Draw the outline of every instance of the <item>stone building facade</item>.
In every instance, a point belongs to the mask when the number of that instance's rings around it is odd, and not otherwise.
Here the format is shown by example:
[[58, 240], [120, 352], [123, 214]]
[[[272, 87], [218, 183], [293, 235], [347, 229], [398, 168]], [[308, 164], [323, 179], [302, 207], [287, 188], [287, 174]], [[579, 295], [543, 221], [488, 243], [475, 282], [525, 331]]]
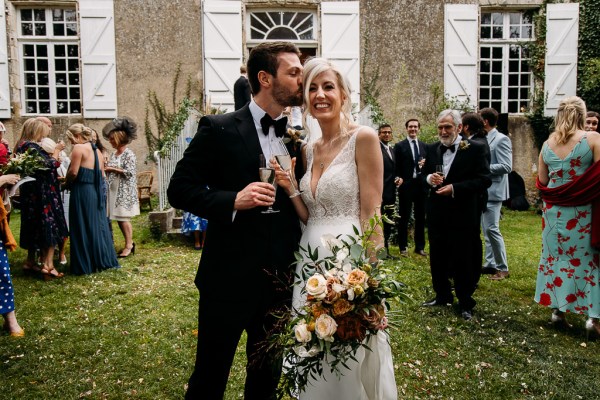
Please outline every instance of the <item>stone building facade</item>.
[[[108, 121], [118, 115], [130, 115], [140, 124], [139, 137], [130, 147], [137, 153], [139, 170], [153, 168], [143, 163], [148, 152], [143, 133], [148, 94], [151, 90], [171, 108], [175, 70], [180, 64], [182, 81], [191, 80], [193, 96], [210, 100], [213, 106], [228, 109], [233, 84], [250, 48], [261, 41], [278, 37], [294, 39], [307, 55], [324, 56], [338, 61], [349, 74], [354, 88], [353, 101], [361, 105], [361, 89], [372, 82], [379, 90], [378, 100], [386, 117], [399, 133], [403, 131], [403, 121], [410, 117], [433, 118], [430, 112], [435, 95], [445, 92], [463, 101], [467, 98], [474, 107], [481, 106], [481, 98], [488, 96], [492, 101], [492, 90], [502, 90], [502, 98], [507, 97], [511, 88], [490, 85], [488, 93], [481, 87], [484, 79], [493, 78], [493, 71], [486, 74], [481, 69], [484, 62], [503, 62], [506, 70], [511, 56], [484, 56], [482, 47], [504, 46], [506, 54], [514, 52], [508, 40], [493, 36], [500, 30], [520, 29], [518, 36], [535, 37], [535, 31], [528, 31], [530, 12], [539, 8], [543, 0], [383, 0], [337, 1], [305, 0], [57, 0], [0, 0], [0, 4], [6, 12], [0, 26], [0, 118], [8, 127], [8, 140], [14, 144], [24, 120], [34, 115], [48, 115], [54, 123], [53, 137], [58, 138], [71, 123], [82, 122], [98, 130]], [[509, 112], [509, 127], [515, 150], [515, 169], [526, 178], [531, 177], [537, 154], [526, 119], [508, 99], [502, 99], [503, 112]], [[472, 58], [465, 63], [452, 61], [452, 51], [463, 40]], [[78, 47], [64, 72], [58, 61], [60, 48], [71, 49], [71, 45]], [[533, 83], [529, 81], [519, 87], [518, 101], [522, 101]], [[31, 49], [43, 50], [44, 45], [50, 53], [25, 54]], [[176, 97], [182, 98], [184, 83], [178, 86]], [[62, 81], [63, 72], [78, 79]], [[490, 27], [490, 40], [480, 37]], [[563, 87], [559, 95], [573, 94]], [[457, 77], [455, 83], [448, 80], [453, 72]], [[503, 78], [508, 80], [510, 71], [505, 70]], [[460, 37], [467, 30], [471, 36]]]

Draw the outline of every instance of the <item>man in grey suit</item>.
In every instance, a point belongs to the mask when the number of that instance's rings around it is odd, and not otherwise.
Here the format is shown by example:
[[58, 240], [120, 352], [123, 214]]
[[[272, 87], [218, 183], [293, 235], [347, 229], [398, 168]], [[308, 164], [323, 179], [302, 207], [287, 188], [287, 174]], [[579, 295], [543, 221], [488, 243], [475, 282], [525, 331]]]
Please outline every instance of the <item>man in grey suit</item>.
[[487, 139], [491, 157], [490, 168], [492, 183], [488, 190], [487, 206], [482, 215], [482, 228], [485, 240], [485, 251], [483, 273], [491, 274], [490, 280], [502, 280], [509, 277], [505, 244], [499, 228], [499, 224], [502, 202], [509, 197], [508, 175], [512, 169], [512, 146], [509, 137], [496, 129], [498, 118], [498, 112], [491, 108], [484, 108], [479, 111], [484, 122], [484, 128], [487, 132]]

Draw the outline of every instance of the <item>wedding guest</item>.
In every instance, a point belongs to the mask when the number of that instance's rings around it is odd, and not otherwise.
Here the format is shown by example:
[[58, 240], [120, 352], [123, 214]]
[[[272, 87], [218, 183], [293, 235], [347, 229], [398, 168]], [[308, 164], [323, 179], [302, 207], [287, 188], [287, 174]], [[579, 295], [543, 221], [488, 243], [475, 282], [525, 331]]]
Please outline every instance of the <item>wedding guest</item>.
[[425, 247], [425, 206], [426, 190], [423, 186], [421, 176], [422, 166], [426, 156], [426, 144], [419, 139], [420, 131], [420, 121], [412, 117], [405, 122], [406, 138], [395, 144], [394, 149], [396, 164], [396, 184], [398, 185], [399, 213], [400, 218], [397, 223], [399, 249], [402, 256], [408, 256], [408, 241], [409, 221], [414, 215], [414, 253], [426, 257]]
[[9, 147], [8, 142], [5, 141], [4, 134], [6, 133], [6, 129], [3, 123], [1, 121], [0, 123], [0, 166], [6, 165], [8, 163], [8, 159], [11, 153]]
[[119, 117], [108, 123], [103, 129], [103, 135], [116, 151], [112, 153], [105, 169], [109, 189], [108, 194], [108, 214], [110, 219], [117, 221], [125, 240], [125, 247], [117, 257], [122, 258], [135, 254], [135, 244], [133, 240], [133, 228], [131, 222], [131, 218], [140, 214], [139, 203], [137, 193], [136, 158], [132, 150], [127, 145], [137, 138], [137, 124], [128, 117]]
[[[195, 282], [200, 292], [196, 362], [185, 399], [221, 399], [225, 392], [235, 351], [243, 332], [247, 333], [246, 351], [247, 359], [244, 395], [246, 399], [274, 399], [281, 372], [282, 359], [264, 351], [263, 347], [278, 320], [272, 314], [289, 305], [292, 290], [287, 286], [300, 234], [300, 225], [290, 200], [284, 191], [259, 180], [259, 154], [270, 159], [270, 141], [278, 140], [275, 133], [282, 133], [287, 121], [280, 117], [285, 106], [301, 104], [302, 96], [301, 89], [302, 67], [297, 46], [284, 42], [265, 42], [253, 48], [247, 62], [248, 77], [254, 96], [249, 104], [232, 113], [205, 116], [201, 119], [197, 133], [179, 162], [169, 184], [168, 197], [171, 205], [207, 219], [209, 223], [206, 240]], [[228, 290], [224, 291], [213, 283], [227, 277]], [[266, 207], [271, 205], [280, 212], [271, 214], [262, 214]], [[223, 306], [228, 309], [228, 318], [222, 318]], [[295, 152], [291, 145], [288, 150], [294, 158]], [[215, 320], [219, 320], [219, 329], [214, 329]]]
[[439, 141], [428, 146], [423, 175], [429, 188], [429, 195], [426, 202], [432, 285], [437, 297], [422, 304], [427, 307], [434, 306], [443, 306], [454, 301], [450, 279], [454, 279], [454, 289], [459, 302], [459, 309], [464, 320], [471, 320], [476, 302], [473, 297], [480, 277], [481, 267], [481, 241], [480, 234], [481, 212], [481, 195], [491, 184], [489, 165], [485, 155], [484, 145], [476, 141], [465, 140], [459, 134], [463, 128], [459, 111], [447, 109], [441, 112], [437, 117]]
[[42, 266], [40, 271], [45, 279], [59, 278], [65, 275], [61, 272], [58, 272], [53, 264], [54, 248], [62, 243], [68, 235], [68, 230], [60, 197], [60, 185], [58, 178], [57, 169], [60, 165], [59, 161], [46, 153], [38, 143], [50, 133], [47, 125], [36, 119], [29, 119], [24, 122], [21, 136], [17, 142], [15, 153], [24, 153], [29, 150], [40, 157], [43, 161], [46, 169], [37, 170], [33, 176], [36, 181], [24, 183], [20, 186], [21, 208], [21, 219], [20, 246], [28, 251], [28, 257], [23, 269], [27, 271], [35, 271], [37, 265], [35, 254], [37, 249], [41, 250]]
[[[321, 255], [331, 253], [323, 246], [321, 237], [325, 234], [343, 237], [355, 236], [355, 229], [366, 233], [373, 218], [380, 215], [383, 192], [384, 163], [379, 138], [374, 129], [356, 124], [351, 114], [352, 107], [348, 80], [337, 66], [324, 58], [312, 58], [304, 64], [303, 86], [305, 111], [317, 120], [320, 127], [321, 137], [303, 148], [306, 172], [300, 183], [300, 192], [290, 183], [289, 176], [278, 166], [277, 183], [283, 187], [293, 203], [300, 220], [306, 225], [300, 240], [300, 248], [312, 248]], [[332, 372], [332, 359], [322, 361], [323, 375], [310, 378], [307, 386], [299, 394], [300, 400], [353, 399], [366, 399], [397, 400], [397, 392], [391, 348], [387, 336], [381, 330], [369, 338], [367, 345], [371, 351], [358, 350], [342, 371], [341, 376]], [[302, 284], [298, 281], [294, 288], [292, 308], [299, 311], [305, 304], [305, 295], [301, 290]], [[371, 253], [384, 246], [383, 233], [380, 229], [371, 237]], [[296, 276], [302, 276], [301, 263], [296, 268]], [[371, 369], [372, 364], [378, 367]]]
[[592, 111], [588, 111], [586, 115], [584, 130], [589, 131], [598, 131], [598, 126], [600, 119], [600, 114], [596, 112]]
[[199, 217], [189, 212], [184, 212], [182, 222], [181, 231], [184, 235], [188, 235], [193, 234], [194, 238], [194, 246], [195, 250], [203, 250], [206, 234], [207, 224], [207, 220]]
[[[14, 288], [11, 280], [10, 267], [8, 260], [7, 250], [13, 251], [18, 247], [9, 226], [7, 218], [8, 213], [0, 200], [0, 314], [4, 318], [3, 326], [3, 330], [13, 337], [22, 337], [26, 334], [17, 321], [15, 312], [14, 295]], [[20, 177], [14, 174], [0, 175], [0, 187], [7, 185], [14, 185], [19, 181]]]
[[512, 171], [512, 143], [508, 136], [500, 132], [496, 128], [499, 113], [493, 108], [482, 108], [480, 112], [487, 133], [486, 138], [489, 146], [490, 160], [490, 171], [492, 183], [487, 192], [487, 202], [483, 213], [481, 222], [485, 243], [484, 265], [482, 270], [483, 274], [488, 271], [492, 274], [488, 279], [499, 281], [509, 277], [508, 264], [504, 240], [499, 226], [502, 204], [509, 196], [508, 174]]
[[600, 250], [600, 166], [600, 137], [598, 133], [584, 130], [586, 111], [585, 103], [578, 97], [571, 95], [560, 102], [554, 122], [554, 131], [543, 145], [539, 157], [537, 188], [541, 190], [543, 202], [542, 215], [542, 251], [538, 268], [535, 297], [536, 302], [553, 310], [551, 321], [555, 324], [570, 327], [566, 319], [566, 312], [587, 315], [586, 330], [600, 335]]
[[81, 124], [74, 124], [68, 128], [66, 135], [69, 141], [74, 145], [71, 155], [71, 163], [68, 170], [66, 182], [71, 191], [69, 216], [71, 229], [71, 273], [76, 274], [88, 274], [101, 271], [106, 269], [119, 267], [106, 217], [105, 198], [103, 191], [102, 176], [104, 165], [102, 161], [102, 154], [92, 142], [92, 130]]

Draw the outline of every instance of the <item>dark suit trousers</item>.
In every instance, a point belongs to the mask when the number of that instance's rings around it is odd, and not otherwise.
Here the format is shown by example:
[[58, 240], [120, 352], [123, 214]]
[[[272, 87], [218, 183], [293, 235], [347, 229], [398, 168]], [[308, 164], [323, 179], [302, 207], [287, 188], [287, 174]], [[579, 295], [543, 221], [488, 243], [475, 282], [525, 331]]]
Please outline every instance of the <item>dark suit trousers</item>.
[[424, 250], [425, 246], [425, 237], [424, 233], [425, 223], [425, 206], [426, 196], [423, 190], [420, 180], [412, 180], [401, 185], [398, 191], [399, 195], [399, 211], [400, 219], [398, 223], [398, 243], [400, 250], [406, 249], [408, 245], [408, 226], [412, 210], [414, 205], [414, 219], [415, 217], [414, 233], [415, 251]]
[[451, 287], [450, 278], [454, 279], [455, 292], [461, 308], [471, 310], [476, 304], [473, 295], [479, 281], [481, 270], [481, 261], [482, 247], [479, 229], [455, 229], [444, 227], [430, 227], [428, 233], [430, 248], [430, 263], [433, 287], [437, 298], [441, 302], [452, 302], [453, 297]]
[[201, 294], [199, 304], [197, 355], [195, 369], [189, 380], [185, 400], [219, 400], [223, 399], [231, 367], [239, 340], [244, 330], [247, 334], [246, 356], [251, 360], [246, 367], [245, 400], [264, 400], [275, 399], [274, 393], [280, 377], [283, 360], [274, 358], [271, 354], [265, 352], [264, 347], [276, 321], [274, 317], [267, 312], [265, 307], [258, 307], [247, 311], [246, 315], [233, 317], [229, 315], [230, 311], [239, 308], [239, 304], [224, 303], [221, 298], [215, 299], [209, 294]]

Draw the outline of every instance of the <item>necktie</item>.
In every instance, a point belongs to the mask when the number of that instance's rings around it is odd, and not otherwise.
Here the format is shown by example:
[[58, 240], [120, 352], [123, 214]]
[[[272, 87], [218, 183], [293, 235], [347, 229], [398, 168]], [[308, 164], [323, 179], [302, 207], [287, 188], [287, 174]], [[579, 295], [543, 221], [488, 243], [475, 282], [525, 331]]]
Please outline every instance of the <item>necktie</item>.
[[277, 120], [273, 120], [268, 113], [264, 113], [266, 114], [261, 118], [260, 123], [264, 134], [268, 136], [270, 126], [274, 126], [275, 131], [275, 135], [282, 138], [286, 131], [287, 123], [287, 117], [284, 117]]
[[419, 159], [420, 156], [416, 140], [413, 140], [412, 142], [414, 154], [414, 158], [415, 166], [417, 166]]
[[455, 151], [455, 146], [453, 144], [450, 146], [446, 146], [442, 144], [440, 144], [440, 148], [442, 156], [447, 150], [451, 151], [453, 154]]

